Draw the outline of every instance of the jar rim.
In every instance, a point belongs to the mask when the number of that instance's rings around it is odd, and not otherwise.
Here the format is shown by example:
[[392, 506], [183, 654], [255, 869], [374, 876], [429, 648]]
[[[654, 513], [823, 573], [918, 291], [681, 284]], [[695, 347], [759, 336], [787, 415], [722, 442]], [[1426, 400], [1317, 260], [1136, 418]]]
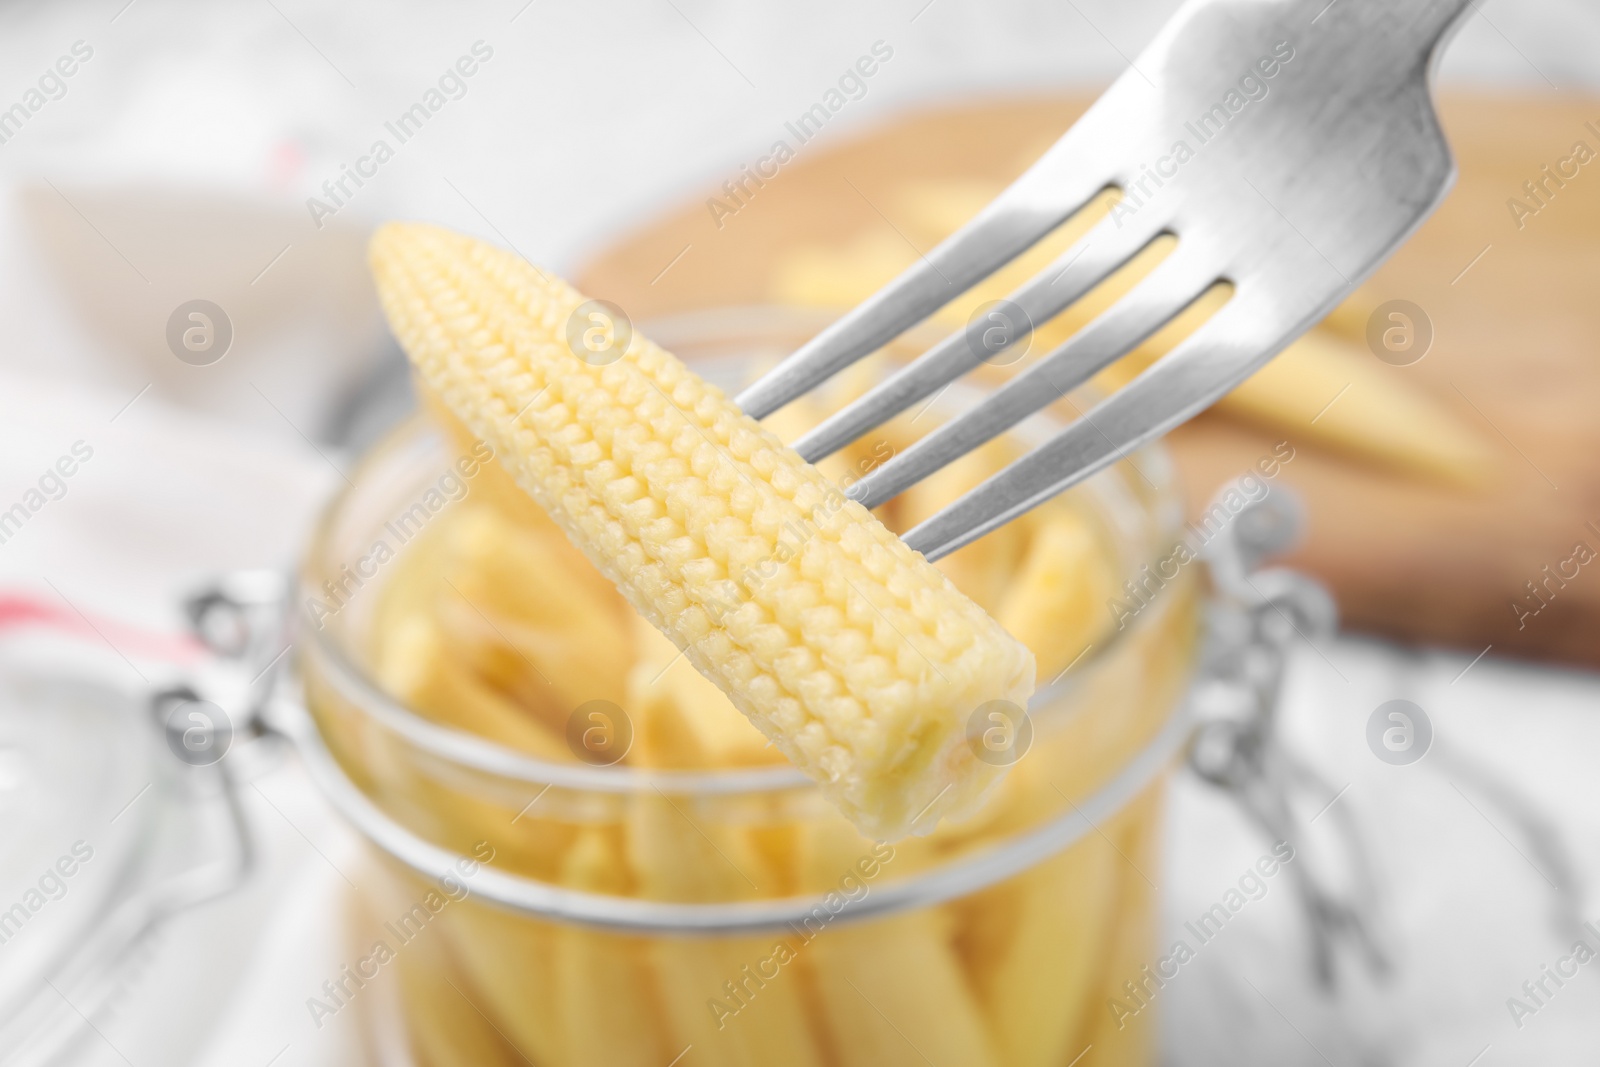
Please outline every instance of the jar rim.
[[[965, 897], [1027, 870], [1079, 842], [1159, 780], [1187, 744], [1195, 719], [1189, 699], [1182, 699], [1154, 735], [1093, 793], [1042, 823], [907, 878], [886, 883], [848, 909], [834, 910], [820, 894], [714, 902], [663, 901], [580, 890], [485, 865], [474, 872], [472, 894], [512, 912], [625, 933], [679, 936], [736, 936], [794, 928], [823, 907], [843, 926]], [[384, 811], [354, 783], [325, 744], [307, 708], [290, 700], [275, 703], [273, 728], [294, 741], [310, 777], [334, 808], [373, 844], [416, 873], [442, 881], [459, 875], [460, 853], [422, 837]]]

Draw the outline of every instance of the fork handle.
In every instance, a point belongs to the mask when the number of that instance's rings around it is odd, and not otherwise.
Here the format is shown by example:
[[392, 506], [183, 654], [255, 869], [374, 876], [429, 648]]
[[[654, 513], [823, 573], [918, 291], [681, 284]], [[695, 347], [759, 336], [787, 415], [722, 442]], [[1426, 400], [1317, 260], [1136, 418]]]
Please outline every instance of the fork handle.
[[1440, 54], [1442, 45], [1465, 20], [1465, 15], [1474, 8], [1475, 0], [1335, 0], [1325, 4], [1325, 0], [1307, 0], [1300, 6], [1316, 11], [1311, 23], [1314, 28], [1329, 20], [1351, 20], [1353, 29], [1358, 31], [1364, 28], [1387, 33], [1398, 43], [1410, 44], [1421, 54], [1431, 58]]

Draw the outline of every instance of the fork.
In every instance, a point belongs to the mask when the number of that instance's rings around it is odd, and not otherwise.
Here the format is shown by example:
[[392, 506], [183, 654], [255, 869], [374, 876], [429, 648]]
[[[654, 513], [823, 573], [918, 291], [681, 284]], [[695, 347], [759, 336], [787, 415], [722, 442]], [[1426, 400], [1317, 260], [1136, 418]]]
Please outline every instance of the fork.
[[835, 322], [735, 398], [746, 414], [762, 419], [882, 346], [1006, 264], [1109, 189], [1120, 190], [1122, 200], [1057, 260], [997, 305], [998, 320], [952, 334], [793, 443], [805, 460], [818, 462], [1017, 342], [1166, 234], [1177, 246], [1140, 284], [1058, 347], [850, 487], [851, 498], [875, 508], [1067, 393], [1140, 344], [1219, 282], [1232, 287], [1226, 303], [1172, 351], [1051, 438], [904, 535], [907, 544], [934, 560], [994, 530], [1204, 410], [1332, 310], [1430, 215], [1453, 183], [1456, 171], [1428, 90], [1432, 66], [1472, 0], [1189, 0], [1078, 122], [990, 205], [880, 291]]

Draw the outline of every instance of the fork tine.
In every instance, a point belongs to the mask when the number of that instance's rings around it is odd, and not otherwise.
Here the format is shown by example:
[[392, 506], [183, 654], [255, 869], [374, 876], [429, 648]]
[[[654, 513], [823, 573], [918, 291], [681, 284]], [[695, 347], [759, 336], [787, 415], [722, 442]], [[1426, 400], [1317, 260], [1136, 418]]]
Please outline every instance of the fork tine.
[[[1282, 307], [1242, 298], [1239, 293], [1195, 333], [1125, 387], [1106, 399], [1043, 445], [1013, 463], [906, 534], [903, 540], [931, 560], [941, 558], [1059, 494], [1210, 406], [1264, 364], [1327, 309], [1311, 309], [1297, 322], [1282, 314]], [[1273, 322], [1273, 329], [1262, 330], [1262, 321]]]
[[1180, 237], [1179, 248], [1146, 279], [1061, 346], [987, 396], [982, 402], [941, 426], [855, 484], [847, 494], [869, 508], [878, 506], [1076, 388], [1110, 363], [1131, 351], [1196, 300], [1219, 277], [1214, 258], [1190, 244], [1187, 251]]
[[1005, 194], [882, 289], [837, 320], [735, 398], [735, 402], [751, 417], [760, 419], [781, 408], [913, 326], [1020, 254], [1083, 205], [1079, 203], [1062, 212], [1044, 212], [1006, 203]]
[[[969, 329], [950, 336], [793, 442], [793, 449], [809, 462], [817, 463], [977, 366], [982, 359], [994, 355], [973, 342]], [[1034, 277], [1006, 298], [1024, 312], [1029, 323], [1041, 324], [1065, 309], [1135, 256], [1162, 232], [1162, 226], [1153, 219], [1141, 226], [1122, 228], [1105, 218]], [[1025, 328], [1007, 343], [1019, 343], [1028, 334]]]
[[906, 331], [1032, 246], [1113, 183], [1109, 172], [1087, 163], [1113, 157], [1107, 142], [1117, 133], [1104, 97], [1035, 163], [974, 218], [878, 292], [839, 319], [734, 398], [746, 414], [760, 420]]

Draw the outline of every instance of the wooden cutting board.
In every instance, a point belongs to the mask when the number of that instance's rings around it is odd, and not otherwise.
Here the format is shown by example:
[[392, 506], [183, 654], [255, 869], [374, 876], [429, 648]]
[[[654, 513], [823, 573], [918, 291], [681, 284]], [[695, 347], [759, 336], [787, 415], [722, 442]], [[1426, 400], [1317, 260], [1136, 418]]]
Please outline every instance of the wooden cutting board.
[[[1453, 98], [1444, 102], [1443, 120], [1461, 167], [1461, 180], [1441, 209], [1357, 297], [1364, 308], [1389, 299], [1409, 299], [1424, 308], [1436, 330], [1433, 347], [1419, 363], [1385, 370], [1413, 382], [1481, 432], [1499, 456], [1492, 483], [1478, 491], [1441, 487], [1338, 455], [1279, 430], [1260, 430], [1215, 414], [1204, 415], [1169, 436], [1192, 510], [1287, 435], [1298, 454], [1281, 476], [1307, 500], [1311, 530], [1292, 561], [1333, 588], [1347, 627], [1415, 642], [1600, 665], [1600, 417], [1600, 102], [1586, 100]], [[859, 137], [807, 145], [732, 216], [714, 217], [704, 194], [597, 255], [579, 274], [579, 286], [591, 296], [613, 300], [638, 319], [689, 309], [770, 302], [774, 268], [798, 245], [844, 245], [868, 230], [896, 226], [877, 209], [909, 181], [1008, 179], [1022, 170], [1083, 111], [1087, 99], [1047, 98], [995, 102], [908, 115]], [[1580, 140], [1596, 156], [1537, 204], [1523, 187], [1573, 155]], [[1538, 212], [1513, 211], [1513, 196]]]

